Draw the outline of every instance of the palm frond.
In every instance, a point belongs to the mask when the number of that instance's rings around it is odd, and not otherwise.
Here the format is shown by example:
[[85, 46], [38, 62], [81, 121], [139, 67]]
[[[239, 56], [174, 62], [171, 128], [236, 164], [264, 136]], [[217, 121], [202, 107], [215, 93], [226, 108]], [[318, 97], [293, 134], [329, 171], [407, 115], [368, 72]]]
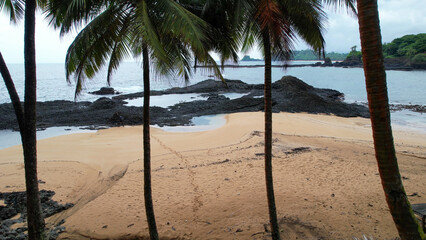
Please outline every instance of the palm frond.
[[288, 0], [283, 5], [283, 10], [288, 17], [291, 27], [290, 31], [296, 33], [319, 55], [324, 55], [324, 46], [325, 42], [323, 37], [324, 27], [323, 23], [326, 21], [326, 15], [324, 11], [320, 0], [300, 0], [297, 5], [294, 5], [292, 1]]
[[173, 0], [164, 0], [159, 3], [160, 7], [166, 12], [171, 13], [166, 15], [164, 21], [162, 30], [171, 32], [179, 36], [179, 38], [187, 44], [191, 45], [193, 50], [196, 55], [201, 54], [205, 51], [205, 39], [206, 41], [205, 31], [208, 26], [206, 22], [201, 19], [183, 7]]
[[248, 21], [246, 26], [242, 35], [242, 40], [243, 38], [241, 45], [242, 45], [241, 50], [245, 53], [249, 51], [253, 47], [255, 43], [261, 41], [262, 38], [260, 33], [260, 29], [258, 25], [255, 21]]
[[108, 5], [108, 0], [49, 0], [44, 12], [47, 14], [46, 18], [49, 19], [49, 24], [56, 28], [60, 28], [60, 35], [62, 36], [75, 28], [75, 29], [79, 28], [90, 21], [99, 14], [106, 9]]
[[24, 13], [24, 9], [25, 1], [23, 0], [0, 0], [0, 12], [4, 10], [5, 12], [9, 13], [9, 17], [10, 21], [11, 22], [16, 24], [19, 20], [23, 19]]
[[336, 10], [340, 9], [341, 8], [346, 9], [348, 13], [350, 13], [356, 16], [357, 16], [356, 1], [357, 0], [323, 0], [323, 2], [327, 5], [333, 6]]
[[137, 48], [133, 47], [135, 54], [142, 54], [142, 43], [147, 44], [151, 50], [151, 52], [155, 54], [155, 58], [161, 61], [168, 62], [169, 60], [164, 48], [161, 43], [158, 30], [157, 22], [151, 21], [156, 18], [155, 11], [151, 11], [146, 1], [144, 0], [140, 2], [135, 10], [135, 25], [137, 30], [133, 40], [135, 43], [139, 43]]
[[106, 62], [114, 48], [115, 44], [118, 38], [123, 25], [123, 12], [111, 6], [87, 25], [77, 36], [67, 51], [66, 60], [66, 77], [68, 82], [70, 82], [70, 76], [74, 74], [76, 85], [76, 92], [75, 97], [77, 97], [86, 78], [92, 78]]
[[279, 35], [280, 29], [279, 31], [281, 21], [279, 20], [281, 19], [283, 15], [276, 1], [272, 0], [260, 0], [259, 3], [255, 17], [260, 26], [261, 30], [268, 28], [270, 32], [275, 32]]
[[126, 18], [122, 26], [120, 31], [115, 40], [114, 46], [111, 53], [107, 72], [107, 82], [109, 86], [111, 83], [111, 77], [114, 70], [118, 69], [119, 65], [123, 59], [129, 56], [130, 56], [130, 51], [129, 47], [131, 39], [129, 35], [129, 31], [128, 27], [130, 26], [130, 19], [132, 18]]

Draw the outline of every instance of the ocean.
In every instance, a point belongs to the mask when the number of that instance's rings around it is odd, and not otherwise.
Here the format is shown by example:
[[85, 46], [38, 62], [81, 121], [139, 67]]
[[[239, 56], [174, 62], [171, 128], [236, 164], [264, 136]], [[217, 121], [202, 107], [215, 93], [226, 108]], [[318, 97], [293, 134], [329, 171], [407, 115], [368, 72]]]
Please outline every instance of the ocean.
[[[362, 68], [312, 67], [291, 67], [286, 69], [272, 68], [272, 81], [280, 80], [284, 75], [292, 75], [317, 88], [328, 88], [337, 90], [344, 93], [346, 102], [363, 104], [367, 102], [363, 70]], [[393, 71], [386, 71], [389, 96], [390, 104], [419, 105], [426, 105], [426, 71]], [[66, 83], [64, 64], [57, 63], [53, 64], [37, 64], [37, 101], [66, 100], [73, 101], [75, 86], [73, 78], [71, 84]], [[141, 62], [124, 62], [113, 75], [111, 87], [122, 93], [131, 93], [143, 91]], [[392, 127], [406, 130], [426, 132], [426, 118], [424, 114], [405, 110], [392, 113]], [[160, 76], [153, 73], [153, 80], [151, 86], [152, 90], [161, 90], [173, 87], [182, 87], [188, 84], [190, 85], [211, 78], [211, 73], [205, 69], [199, 68], [187, 84], [182, 79]], [[263, 83], [264, 67], [255, 68], [225, 68], [223, 74], [226, 79], [239, 80], [252, 84], [258, 84]], [[82, 94], [75, 100], [80, 101], [93, 101], [100, 97], [87, 92], [98, 90], [106, 85], [106, 70], [102, 70], [94, 79], [86, 80]], [[23, 101], [24, 83], [24, 64], [10, 64], [8, 66], [15, 83], [18, 93]], [[166, 107], [182, 101], [187, 101], [200, 98], [199, 96], [175, 95], [158, 97], [152, 101], [154, 105]], [[219, 126], [218, 122], [223, 122], [219, 117], [209, 116], [204, 119], [194, 120], [195, 124], [199, 122], [207, 126]], [[0, 81], [0, 103], [11, 102], [3, 81]], [[7, 142], [11, 137], [9, 132], [0, 131], [0, 149], [3, 141]], [[252, 62], [241, 62], [240, 65], [260, 65], [264, 62], [254, 61]], [[290, 64], [299, 64], [314, 63], [310, 61], [294, 61]], [[142, 99], [132, 101], [131, 105], [142, 105]], [[186, 131], [186, 128], [171, 128], [165, 130]], [[241, 96], [239, 95], [227, 97], [234, 98]], [[195, 132], [203, 128], [195, 128]]]

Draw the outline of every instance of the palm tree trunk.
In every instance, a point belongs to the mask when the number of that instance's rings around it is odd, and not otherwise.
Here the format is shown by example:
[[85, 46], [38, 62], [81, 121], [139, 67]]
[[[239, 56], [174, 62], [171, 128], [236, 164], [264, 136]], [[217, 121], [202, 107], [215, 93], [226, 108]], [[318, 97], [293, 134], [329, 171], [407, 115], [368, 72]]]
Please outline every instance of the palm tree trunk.
[[13, 81], [9, 71], [1, 53], [0, 51], [0, 72], [4, 80], [7, 89], [14, 108], [18, 123], [20, 131], [21, 132], [23, 132], [24, 128], [24, 114], [20, 100], [19, 95], [18, 95]]
[[150, 117], [149, 113], [150, 101], [150, 73], [148, 48], [146, 44], [143, 44], [143, 71], [144, 93], [143, 120], [143, 138], [144, 160], [144, 191], [145, 207], [146, 213], [150, 236], [151, 240], [158, 240], [159, 238], [157, 230], [155, 217], [152, 198], [151, 179], [151, 170], [150, 137]]
[[380, 175], [388, 206], [400, 236], [403, 240], [424, 239], [424, 234], [414, 215], [404, 189], [401, 178], [396, 157], [392, 133], [388, 100], [386, 77], [383, 61], [382, 44], [378, 13], [377, 0], [358, 0], [357, 3], [359, 22], [359, 26], [362, 50], [362, 54], [366, 84], [370, 113], [376, 157]]
[[268, 29], [264, 29], [262, 33], [263, 37], [264, 50], [265, 64], [264, 103], [265, 119], [265, 150], [265, 174], [269, 215], [271, 228], [272, 238], [274, 240], [279, 240], [280, 236], [276, 210], [273, 182], [272, 167], [272, 107], [271, 80], [272, 76], [271, 69], [271, 51], [270, 38]]
[[41, 208], [38, 185], [37, 170], [36, 130], [36, 69], [35, 46], [35, 18], [36, 0], [27, 0], [25, 6], [25, 23], [24, 46], [25, 68], [25, 81], [24, 124], [24, 130], [21, 134], [23, 145], [25, 169], [26, 188], [27, 200], [28, 234], [28, 238], [36, 240], [45, 239], [44, 228], [45, 226]]

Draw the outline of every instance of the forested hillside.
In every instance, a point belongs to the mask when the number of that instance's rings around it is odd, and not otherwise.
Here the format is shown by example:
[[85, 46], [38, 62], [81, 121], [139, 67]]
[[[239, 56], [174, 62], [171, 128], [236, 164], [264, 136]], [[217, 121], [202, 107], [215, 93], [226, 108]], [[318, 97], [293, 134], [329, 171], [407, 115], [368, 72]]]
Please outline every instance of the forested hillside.
[[383, 53], [386, 58], [399, 57], [404, 57], [411, 58], [419, 54], [426, 54], [426, 32], [421, 34], [413, 35], [406, 35], [400, 38], [395, 38], [392, 42], [383, 44]]
[[[295, 52], [294, 50], [294, 55], [293, 60], [322, 60], [322, 56], [321, 58], [311, 50], [296, 50]], [[332, 52], [328, 53], [326, 52], [325, 56], [329, 58], [334, 61], [339, 60], [343, 60], [346, 58], [347, 54], [348, 53], [340, 53]]]

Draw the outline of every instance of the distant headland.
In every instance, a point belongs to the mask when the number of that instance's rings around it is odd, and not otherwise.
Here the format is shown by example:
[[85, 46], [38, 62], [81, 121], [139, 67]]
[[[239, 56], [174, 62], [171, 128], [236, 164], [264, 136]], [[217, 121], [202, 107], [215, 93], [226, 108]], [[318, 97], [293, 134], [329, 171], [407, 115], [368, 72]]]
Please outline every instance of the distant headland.
[[263, 61], [263, 59], [260, 59], [252, 58], [248, 55], [246, 55], [239, 61]]

